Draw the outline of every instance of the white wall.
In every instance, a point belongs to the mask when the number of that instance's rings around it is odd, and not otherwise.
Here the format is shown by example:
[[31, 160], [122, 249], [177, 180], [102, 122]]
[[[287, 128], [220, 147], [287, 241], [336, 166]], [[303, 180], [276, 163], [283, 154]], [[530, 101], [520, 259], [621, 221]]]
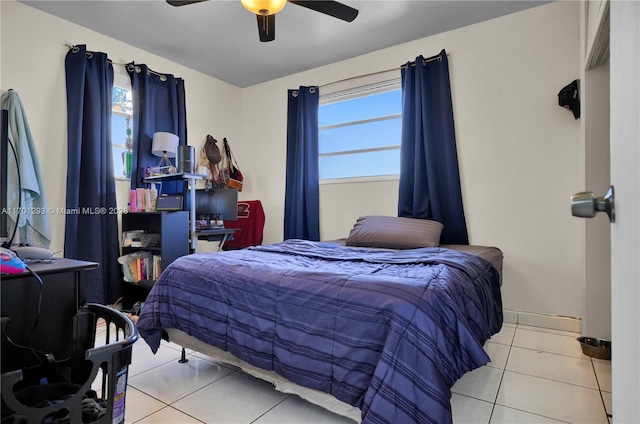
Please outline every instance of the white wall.
[[[0, 1], [1, 23], [1, 52], [0, 89], [4, 92], [11, 88], [15, 90], [22, 100], [37, 148], [49, 207], [65, 208], [66, 194], [67, 133], [65, 68], [66, 44], [86, 44], [89, 50], [105, 52], [114, 63], [126, 63], [132, 61], [147, 64], [152, 70], [172, 74], [185, 79], [188, 135], [188, 144], [196, 146], [196, 152], [203, 144], [208, 133], [221, 138], [225, 136], [232, 140], [239, 138], [241, 89], [180, 65], [20, 3], [12, 1]], [[51, 219], [52, 231], [52, 244], [50, 248], [55, 252], [64, 250], [64, 215], [52, 215]], [[117, 186], [119, 206], [127, 206], [128, 181], [117, 181]], [[114, 65], [114, 72], [125, 72], [122, 66]]]
[[[580, 159], [580, 130], [571, 113], [557, 106], [557, 93], [564, 85], [579, 77], [579, 4], [575, 2], [556, 2], [512, 15], [419, 40], [243, 89], [234, 87], [148, 53], [18, 3], [2, 1], [2, 54], [0, 88], [17, 90], [25, 105], [43, 164], [47, 194], [51, 206], [64, 206], [66, 155], [66, 109], [64, 79], [65, 43], [86, 43], [89, 49], [107, 52], [114, 62], [143, 61], [156, 71], [175, 73], [186, 80], [189, 144], [200, 146], [207, 133], [229, 138], [246, 180], [241, 199], [261, 199], [266, 213], [265, 243], [282, 241], [285, 169], [287, 89], [305, 85], [321, 85], [346, 78], [397, 67], [419, 55], [435, 55], [444, 47], [449, 54], [452, 89], [464, 203], [472, 244], [500, 246], [505, 255], [503, 298], [504, 308], [539, 313], [581, 316], [584, 290], [584, 224], [569, 215], [569, 195], [584, 188], [584, 174]], [[397, 180], [356, 184], [321, 185], [321, 230], [323, 239], [345, 237], [358, 216], [369, 214], [397, 214]], [[63, 248], [64, 217], [54, 217], [54, 250]]]
[[[342, 79], [397, 67], [419, 55], [434, 55], [444, 48], [448, 51], [464, 203], [471, 244], [500, 246], [505, 256], [503, 302], [506, 309], [579, 317], [582, 313], [584, 285], [584, 223], [570, 216], [569, 195], [584, 188], [584, 176], [580, 158], [580, 126], [571, 113], [558, 107], [557, 94], [562, 87], [580, 76], [580, 11], [578, 2], [555, 2], [550, 4], [336, 63], [247, 88], [242, 92], [243, 142], [236, 152], [248, 176], [244, 196], [263, 200], [267, 219], [265, 242], [282, 241], [286, 142], [286, 90], [301, 85], [321, 85]], [[321, 232], [323, 239], [346, 237], [356, 218], [364, 214], [397, 214], [397, 182], [321, 185]]]

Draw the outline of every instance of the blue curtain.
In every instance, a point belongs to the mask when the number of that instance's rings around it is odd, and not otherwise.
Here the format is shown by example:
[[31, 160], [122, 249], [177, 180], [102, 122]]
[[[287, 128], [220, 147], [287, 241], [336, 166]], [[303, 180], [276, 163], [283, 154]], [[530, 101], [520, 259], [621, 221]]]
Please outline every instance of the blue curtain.
[[421, 56], [417, 57], [414, 63], [408, 63], [402, 67], [402, 113], [401, 164], [399, 190], [398, 216], [433, 220], [441, 222], [444, 226], [440, 242], [444, 244], [468, 244], [468, 237], [462, 199], [458, 163], [448, 64], [446, 53], [443, 49], [438, 56], [426, 59]]
[[[146, 187], [143, 181], [147, 167], [154, 167], [161, 159], [151, 154], [153, 134], [157, 132], [168, 132], [179, 136], [179, 145], [187, 145], [185, 93], [184, 79], [168, 74], [163, 74], [152, 71], [144, 64], [129, 63], [126, 67], [132, 81], [133, 99], [133, 139], [131, 189], [139, 187]], [[162, 193], [181, 193], [187, 188], [182, 182], [166, 183], [162, 184]], [[175, 159], [171, 162], [175, 165]]]
[[285, 213], [284, 220], [284, 239], [300, 238], [315, 241], [320, 241], [319, 216], [319, 182], [318, 159], [318, 123], [319, 91], [317, 87], [306, 87], [302, 86], [297, 90], [288, 90], [287, 154], [286, 165]]
[[113, 78], [113, 68], [105, 53], [87, 51], [85, 45], [78, 45], [69, 50], [65, 59], [67, 99], [68, 151], [66, 209], [75, 213], [66, 213], [64, 252], [65, 257], [96, 262], [100, 264], [99, 268], [85, 273], [83, 281], [87, 302], [112, 303], [121, 295], [121, 277], [117, 259], [119, 255], [118, 229], [116, 209], [115, 182], [113, 173], [111, 135], [111, 117]]

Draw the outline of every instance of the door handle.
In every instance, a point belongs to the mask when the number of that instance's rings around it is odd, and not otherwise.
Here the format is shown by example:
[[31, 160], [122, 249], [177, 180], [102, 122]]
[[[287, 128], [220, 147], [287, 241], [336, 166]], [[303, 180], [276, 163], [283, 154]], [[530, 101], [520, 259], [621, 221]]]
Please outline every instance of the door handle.
[[614, 186], [610, 186], [604, 196], [595, 198], [592, 192], [582, 192], [574, 194], [571, 198], [571, 210], [573, 216], [587, 218], [592, 218], [599, 212], [606, 212], [611, 223], [615, 223]]

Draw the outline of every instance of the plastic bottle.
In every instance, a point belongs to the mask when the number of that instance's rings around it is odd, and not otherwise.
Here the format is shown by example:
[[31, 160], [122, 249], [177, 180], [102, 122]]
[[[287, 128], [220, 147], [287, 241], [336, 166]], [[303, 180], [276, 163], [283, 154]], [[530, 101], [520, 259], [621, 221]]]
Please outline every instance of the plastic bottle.
[[152, 183], [150, 193], [151, 207], [151, 211], [155, 211], [156, 210], [157, 190], [156, 185]]
[[129, 208], [129, 212], [137, 212], [137, 197], [136, 190], [130, 190], [130, 197]]
[[151, 212], [152, 210], [152, 204], [150, 190], [148, 189], [144, 189], [144, 196], [145, 212]]

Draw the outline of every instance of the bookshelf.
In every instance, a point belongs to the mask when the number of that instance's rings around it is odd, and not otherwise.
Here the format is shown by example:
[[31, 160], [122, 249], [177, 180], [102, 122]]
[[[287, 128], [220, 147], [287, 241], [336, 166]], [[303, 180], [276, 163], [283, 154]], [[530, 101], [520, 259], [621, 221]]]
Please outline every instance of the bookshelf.
[[[185, 211], [163, 212], [138, 212], [122, 215], [122, 234], [140, 231], [147, 235], [153, 235], [157, 242], [150, 245], [140, 245], [137, 241], [131, 245], [125, 246], [121, 238], [122, 255], [138, 252], [149, 252], [151, 258], [158, 257], [160, 262], [159, 267], [161, 272], [172, 262], [179, 257], [189, 254], [189, 212]], [[155, 281], [150, 276], [137, 274], [145, 277], [136, 282], [123, 281], [124, 304], [127, 308], [137, 301], [144, 300]]]

